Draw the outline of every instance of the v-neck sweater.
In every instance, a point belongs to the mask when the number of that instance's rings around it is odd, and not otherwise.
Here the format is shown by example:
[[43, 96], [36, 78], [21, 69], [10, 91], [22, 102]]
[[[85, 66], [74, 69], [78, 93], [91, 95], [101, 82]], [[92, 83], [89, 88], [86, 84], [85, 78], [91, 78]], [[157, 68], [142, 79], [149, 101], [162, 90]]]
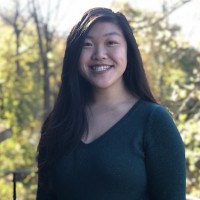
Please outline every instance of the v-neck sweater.
[[37, 200], [185, 200], [185, 165], [184, 144], [169, 112], [161, 105], [139, 100], [120, 120], [101, 136], [94, 141], [88, 144], [81, 142], [77, 149], [67, 156], [63, 156], [56, 165], [53, 177], [55, 190], [54, 195], [45, 193], [43, 189], [38, 186]]

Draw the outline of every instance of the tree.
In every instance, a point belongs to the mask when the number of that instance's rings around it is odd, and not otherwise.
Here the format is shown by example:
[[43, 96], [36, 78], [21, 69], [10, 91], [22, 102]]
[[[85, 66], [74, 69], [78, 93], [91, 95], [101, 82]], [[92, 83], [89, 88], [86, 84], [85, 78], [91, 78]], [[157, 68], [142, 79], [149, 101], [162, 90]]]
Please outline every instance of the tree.
[[[45, 54], [45, 59], [47, 59], [47, 73], [49, 88], [48, 92], [49, 110], [55, 100], [59, 84], [59, 80], [61, 67], [61, 62], [64, 51], [65, 38], [59, 35], [57, 31], [53, 32], [49, 29], [50, 25], [44, 25], [38, 16], [39, 31], [41, 31], [42, 46], [43, 50], [40, 49], [37, 25], [33, 16], [26, 7], [21, 6], [20, 1], [14, 1], [14, 6], [8, 10], [0, 10], [0, 17], [1, 34], [0, 41], [1, 42], [0, 51], [0, 123], [11, 128], [12, 133], [12, 137], [0, 143], [0, 196], [4, 199], [11, 199], [12, 193], [12, 175], [9, 173], [15, 170], [25, 170], [36, 171], [36, 150], [40, 133], [40, 127], [44, 117], [44, 102], [47, 101], [43, 99], [44, 89], [44, 64], [41, 53]], [[18, 196], [24, 197], [29, 196], [29, 199], [35, 199], [36, 181], [36, 173], [31, 174], [22, 174], [16, 179], [21, 181], [17, 185], [17, 189]]]

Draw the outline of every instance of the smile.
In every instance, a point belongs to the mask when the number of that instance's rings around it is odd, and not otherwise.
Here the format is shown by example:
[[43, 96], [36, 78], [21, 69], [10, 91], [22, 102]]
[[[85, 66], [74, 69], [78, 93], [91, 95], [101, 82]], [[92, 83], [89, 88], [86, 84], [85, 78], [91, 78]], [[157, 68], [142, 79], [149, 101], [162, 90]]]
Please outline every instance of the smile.
[[110, 67], [112, 66], [93, 66], [91, 67], [93, 71], [98, 72], [106, 71], [112, 68]]

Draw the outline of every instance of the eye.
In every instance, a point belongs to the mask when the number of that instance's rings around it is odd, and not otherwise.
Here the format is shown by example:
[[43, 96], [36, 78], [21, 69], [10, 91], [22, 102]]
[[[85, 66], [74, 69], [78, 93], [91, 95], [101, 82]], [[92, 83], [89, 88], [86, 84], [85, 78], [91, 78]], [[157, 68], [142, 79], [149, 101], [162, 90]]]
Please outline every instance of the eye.
[[106, 43], [111, 46], [118, 44], [118, 42], [113, 40], [110, 40]]
[[83, 43], [83, 47], [91, 47], [92, 45], [92, 43], [88, 41], [86, 41]]

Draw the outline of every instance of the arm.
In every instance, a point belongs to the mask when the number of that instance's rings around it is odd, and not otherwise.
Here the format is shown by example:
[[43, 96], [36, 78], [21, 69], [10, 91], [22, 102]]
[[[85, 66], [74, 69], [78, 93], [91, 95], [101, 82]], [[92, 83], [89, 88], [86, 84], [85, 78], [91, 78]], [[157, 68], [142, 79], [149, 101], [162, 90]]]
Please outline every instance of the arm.
[[[44, 180], [43, 180], [43, 182], [41, 177], [43, 176], [43, 179], [44, 179], [44, 175], [47, 176], [47, 174], [49, 174], [45, 168], [44, 170], [41, 166], [40, 169], [38, 166], [38, 185], [37, 189], [36, 200], [55, 200], [57, 199], [55, 194], [56, 188], [55, 190], [55, 185], [53, 183], [53, 178], [52, 174], [50, 179], [50, 177], [48, 178], [48, 182], [46, 181], [44, 184]], [[43, 152], [41, 149], [39, 160], [38, 158], [38, 162], [40, 161], [40, 165], [42, 165], [41, 163], [44, 162], [45, 158], [45, 152], [43, 148]], [[51, 192], [49, 188], [50, 186], [51, 184]], [[47, 188], [47, 183], [50, 183], [49, 184], [49, 185]], [[38, 165], [39, 167], [39, 164]]]
[[146, 162], [146, 166], [148, 182], [148, 186], [151, 200], [185, 200], [186, 186], [185, 160], [184, 145], [181, 138], [179, 133], [171, 117], [167, 111], [163, 107], [159, 106], [152, 112], [150, 117], [146, 134], [145, 143]]
[[55, 194], [51, 193], [49, 193], [41, 186], [39, 185], [41, 184], [38, 184], [37, 193], [36, 200], [56, 200], [56, 198]]

